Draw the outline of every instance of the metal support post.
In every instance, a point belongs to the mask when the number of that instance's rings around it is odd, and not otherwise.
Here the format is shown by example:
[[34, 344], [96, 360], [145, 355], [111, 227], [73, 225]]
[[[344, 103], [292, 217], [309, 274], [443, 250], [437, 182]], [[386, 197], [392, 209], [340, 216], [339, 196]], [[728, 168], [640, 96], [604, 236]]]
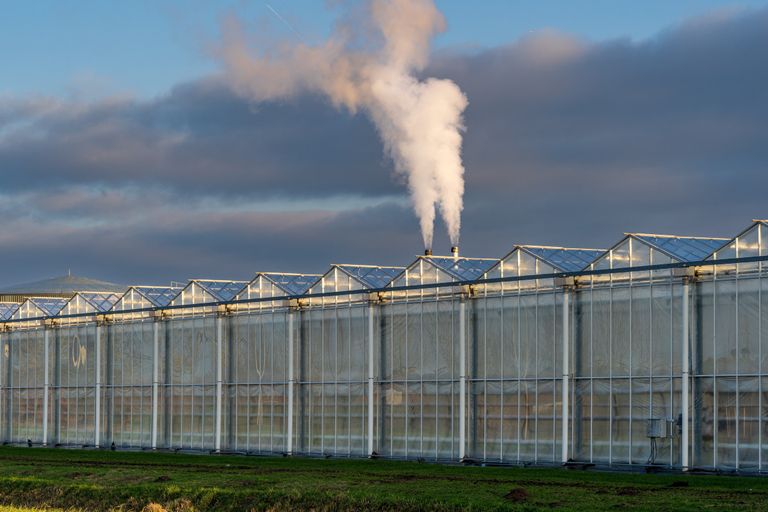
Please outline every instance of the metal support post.
[[571, 291], [569, 287], [565, 287], [563, 292], [562, 309], [562, 397], [561, 461], [564, 464], [568, 462], [569, 446], [569, 418], [570, 374], [570, 303]]
[[100, 445], [101, 425], [101, 386], [102, 382], [101, 369], [101, 336], [102, 326], [100, 322], [96, 324], [95, 343], [95, 423], [94, 446], [98, 449]]
[[295, 363], [294, 348], [294, 311], [291, 309], [288, 313], [288, 387], [287, 391], [288, 397], [286, 453], [291, 456], [293, 452], [293, 438], [294, 416], [294, 392], [295, 374], [294, 367]]
[[12, 369], [14, 364], [14, 352], [12, 344], [12, 337], [9, 331], [5, 336], [5, 340], [4, 347], [6, 360], [4, 366], [6, 372], [4, 377], [5, 385], [6, 398], [5, 415], [6, 419], [5, 428], [5, 441], [10, 442], [12, 438], [13, 424], [13, 392], [12, 388], [13, 382], [13, 373]]
[[222, 359], [223, 341], [223, 317], [220, 313], [216, 318], [216, 377], [215, 424], [215, 433], [214, 450], [219, 453], [221, 449], [222, 413], [223, 389], [223, 363]]
[[159, 394], [159, 350], [160, 320], [155, 318], [153, 325], [153, 344], [152, 377], [152, 406], [151, 429], [151, 447], [153, 450], [157, 449], [158, 427], [158, 414], [159, 406], [158, 402]]
[[467, 425], [466, 388], [466, 305], [465, 298], [462, 296], [460, 300], [459, 315], [459, 345], [459, 360], [460, 370], [459, 395], [459, 460], [464, 461], [466, 454], [466, 427]]
[[689, 456], [689, 389], [690, 381], [689, 334], [690, 307], [689, 303], [690, 291], [690, 278], [686, 277], [683, 282], [682, 301], [682, 331], [681, 335], [682, 353], [682, 412], [681, 416], [682, 420], [681, 430], [682, 434], [681, 445], [682, 450], [681, 461], [682, 470], [687, 471], [690, 465]]
[[375, 344], [374, 337], [375, 304], [370, 301], [368, 309], [368, 419], [367, 429], [368, 447], [368, 456], [374, 456], [374, 418], [375, 414], [374, 393], [375, 364], [374, 351]]
[[47, 446], [48, 434], [48, 427], [49, 389], [50, 385], [49, 370], [49, 332], [50, 328], [46, 325], [44, 332], [44, 360], [43, 364], [44, 378], [43, 408], [42, 415], [42, 440], [43, 446]]

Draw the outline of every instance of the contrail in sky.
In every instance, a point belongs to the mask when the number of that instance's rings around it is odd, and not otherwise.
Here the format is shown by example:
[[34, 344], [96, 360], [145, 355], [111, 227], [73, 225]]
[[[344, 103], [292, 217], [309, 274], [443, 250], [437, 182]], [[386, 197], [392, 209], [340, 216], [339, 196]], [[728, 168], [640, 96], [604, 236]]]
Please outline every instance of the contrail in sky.
[[277, 10], [273, 8], [273, 6], [268, 3], [265, 3], [265, 6], [284, 24], [296, 35], [300, 38], [302, 38], [301, 34], [282, 16], [280, 14]]

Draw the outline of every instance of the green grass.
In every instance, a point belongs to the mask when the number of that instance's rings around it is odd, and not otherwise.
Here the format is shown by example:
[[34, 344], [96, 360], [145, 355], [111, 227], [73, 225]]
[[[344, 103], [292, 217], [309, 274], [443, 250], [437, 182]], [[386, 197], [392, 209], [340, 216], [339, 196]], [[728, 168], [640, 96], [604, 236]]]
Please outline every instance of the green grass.
[[140, 511], [153, 501], [170, 511], [311, 510], [534, 510], [545, 508], [588, 511], [625, 509], [648, 510], [768, 510], [768, 478], [617, 473], [558, 469], [462, 467], [377, 460], [352, 460], [216, 456], [2, 447], [0, 451], [0, 504], [9, 506], [91, 511], [115, 510]]
[[[0, 512], [65, 512], [61, 509], [55, 509], [49, 508], [45, 509], [35, 508], [8, 506], [0, 506]], [[66, 512], [71, 512], [70, 510]]]

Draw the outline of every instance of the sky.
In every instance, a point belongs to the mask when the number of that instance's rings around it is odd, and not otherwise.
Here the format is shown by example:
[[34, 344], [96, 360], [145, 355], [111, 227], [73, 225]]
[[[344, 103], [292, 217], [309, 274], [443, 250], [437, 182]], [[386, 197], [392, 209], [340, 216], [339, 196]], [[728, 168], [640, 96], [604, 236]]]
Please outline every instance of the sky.
[[[231, 14], [276, 37], [315, 43], [326, 38], [345, 2], [316, 0], [216, 1], [4, 1], [0, 15], [0, 48], [5, 56], [0, 77], [0, 207], [5, 221], [0, 236], [0, 286], [71, 272], [124, 283], [155, 284], [200, 277], [244, 279], [259, 271], [322, 272], [331, 263], [408, 264], [421, 250], [419, 230], [403, 183], [396, 178], [371, 122], [314, 96], [254, 104], [218, 80], [219, 65], [214, 56], [222, 19]], [[453, 79], [469, 98], [463, 156], [467, 174], [461, 253], [472, 256], [501, 257], [517, 242], [607, 248], [627, 231], [732, 236], [753, 218], [768, 218], [766, 165], [768, 154], [768, 2], [748, 1], [506, 0], [475, 2], [437, 0], [448, 27], [435, 41], [431, 61], [423, 75]], [[438, 225], [434, 252], [447, 252], [448, 243]]]
[[[0, 94], [26, 95], [35, 93], [69, 96], [86, 96], [120, 92], [147, 97], [165, 93], [176, 84], [214, 72], [217, 67], [210, 57], [210, 45], [215, 41], [221, 17], [233, 12], [248, 20], [271, 23], [271, 29], [287, 37], [318, 41], [327, 36], [341, 8], [323, 0], [283, 0], [253, 1], [211, 0], [136, 0], [128, 2], [37, 0], [33, 2], [4, 0], [2, 4], [0, 45], [6, 58], [0, 81]], [[719, 0], [485, 0], [478, 2], [456, 0], [437, 0], [436, 4], [446, 17], [448, 30], [436, 39], [434, 48], [489, 48], [507, 44], [532, 31], [554, 29], [596, 41], [607, 39], [647, 39], [692, 17], [764, 6], [765, 0], [723, 1]]]

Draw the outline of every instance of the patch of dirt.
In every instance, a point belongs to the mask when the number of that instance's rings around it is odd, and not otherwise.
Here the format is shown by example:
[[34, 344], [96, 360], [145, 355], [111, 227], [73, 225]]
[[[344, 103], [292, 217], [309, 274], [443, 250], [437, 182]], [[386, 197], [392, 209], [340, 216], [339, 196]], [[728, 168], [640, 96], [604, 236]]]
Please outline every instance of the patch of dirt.
[[158, 482], [167, 482], [171, 480], [171, 477], [167, 475], [160, 475], [153, 481]]
[[515, 488], [510, 491], [504, 495], [504, 499], [511, 501], [515, 503], [522, 503], [528, 500], [529, 494], [525, 489], [521, 488]]
[[620, 488], [616, 491], [616, 495], [623, 496], [636, 496], [640, 494], [640, 490], [638, 488], [632, 487], [622, 487], [624, 488]]
[[668, 485], [670, 486], [668, 487], [675, 488], [685, 488], [689, 487], [689, 482], [687, 481], [674, 481]]
[[[549, 480], [519, 480], [514, 483], [527, 486], [550, 487], [561, 487], [578, 488], [582, 489], [588, 487], [595, 487], [595, 484], [588, 482], [573, 482]], [[485, 482], [497, 483], [491, 480], [482, 480]]]

